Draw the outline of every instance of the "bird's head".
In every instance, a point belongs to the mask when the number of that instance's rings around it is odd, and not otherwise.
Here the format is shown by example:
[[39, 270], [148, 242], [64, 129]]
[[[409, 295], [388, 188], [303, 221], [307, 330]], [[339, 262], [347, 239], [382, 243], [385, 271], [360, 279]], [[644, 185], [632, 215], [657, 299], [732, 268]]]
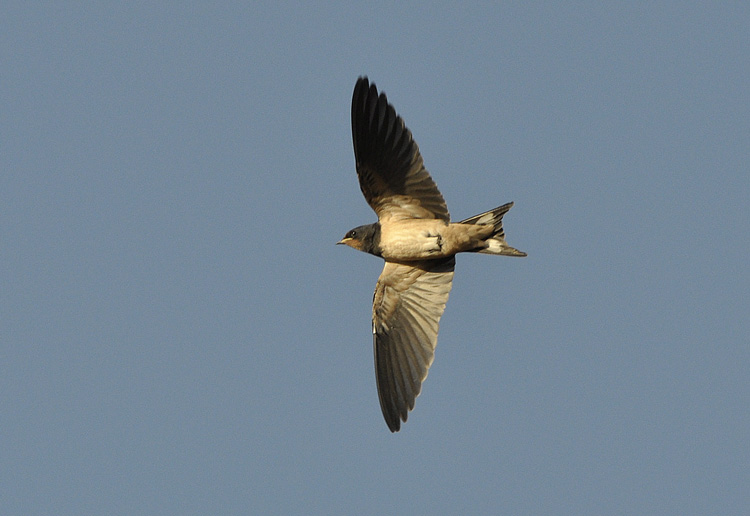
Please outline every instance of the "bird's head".
[[358, 250], [379, 256], [379, 224], [375, 224], [365, 225], [357, 227], [347, 232], [344, 238], [336, 243], [346, 245]]

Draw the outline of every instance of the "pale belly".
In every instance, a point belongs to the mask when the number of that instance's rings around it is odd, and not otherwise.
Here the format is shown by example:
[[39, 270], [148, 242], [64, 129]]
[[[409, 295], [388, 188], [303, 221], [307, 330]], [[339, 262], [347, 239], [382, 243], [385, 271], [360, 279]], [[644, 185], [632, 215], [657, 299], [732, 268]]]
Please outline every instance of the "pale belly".
[[392, 260], [414, 260], [440, 257], [443, 240], [441, 233], [447, 226], [443, 221], [432, 219], [427, 220], [421, 219], [408, 219], [403, 221], [396, 221], [381, 225], [380, 246], [384, 258]]
[[[463, 250], [460, 240], [464, 240], [463, 235], [456, 231], [456, 223], [450, 226], [441, 220], [429, 219], [409, 219], [381, 225], [380, 246], [383, 257], [390, 260], [408, 261], [426, 259], [434, 259], [452, 255]], [[469, 225], [459, 229], [469, 229]]]

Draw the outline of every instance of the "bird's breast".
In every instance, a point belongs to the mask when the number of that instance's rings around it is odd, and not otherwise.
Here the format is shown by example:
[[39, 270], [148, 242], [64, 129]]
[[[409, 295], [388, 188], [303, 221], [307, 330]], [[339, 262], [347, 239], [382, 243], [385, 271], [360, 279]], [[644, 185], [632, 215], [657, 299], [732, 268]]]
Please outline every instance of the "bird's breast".
[[388, 260], [399, 261], [408, 261], [439, 258], [446, 255], [446, 240], [443, 234], [448, 225], [443, 221], [435, 219], [408, 219], [404, 220], [394, 221], [385, 223], [381, 222], [380, 247], [383, 257]]

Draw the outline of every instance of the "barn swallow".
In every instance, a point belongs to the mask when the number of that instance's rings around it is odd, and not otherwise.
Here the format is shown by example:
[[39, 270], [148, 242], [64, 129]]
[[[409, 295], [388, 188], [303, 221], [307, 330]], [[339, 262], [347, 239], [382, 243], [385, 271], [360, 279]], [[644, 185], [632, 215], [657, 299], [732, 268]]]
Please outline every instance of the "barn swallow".
[[506, 244], [502, 221], [503, 216], [513, 206], [512, 202], [456, 223], [451, 223], [445, 200], [423, 164], [423, 159], [411, 133], [386, 97], [365, 77], [360, 77], [355, 85], [351, 109], [353, 142], [357, 173], [362, 193], [378, 218], [378, 222], [353, 228], [337, 243], [383, 258], [385, 265], [376, 285], [373, 301], [372, 326], [374, 346], [376, 380], [381, 409], [387, 425], [392, 432], [398, 431], [412, 409], [433, 361], [439, 325], [451, 289], [457, 252], [468, 252], [521, 257], [527, 254]]

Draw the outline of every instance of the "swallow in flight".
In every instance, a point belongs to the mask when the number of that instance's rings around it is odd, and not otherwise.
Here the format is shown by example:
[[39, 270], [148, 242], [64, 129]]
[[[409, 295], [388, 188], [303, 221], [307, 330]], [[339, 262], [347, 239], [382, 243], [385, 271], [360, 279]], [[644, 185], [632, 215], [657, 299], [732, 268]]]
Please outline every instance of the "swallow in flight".
[[387, 425], [392, 432], [398, 431], [412, 409], [433, 361], [439, 325], [452, 285], [456, 253], [467, 252], [522, 257], [527, 255], [506, 243], [502, 222], [503, 215], [513, 206], [512, 202], [453, 224], [444, 199], [425, 167], [419, 149], [410, 132], [387, 99], [366, 77], [360, 77], [355, 85], [351, 111], [354, 152], [361, 191], [378, 218], [378, 222], [351, 229], [339, 243], [385, 259], [385, 265], [376, 285], [373, 301], [372, 327], [374, 342], [376, 381], [381, 408]]

